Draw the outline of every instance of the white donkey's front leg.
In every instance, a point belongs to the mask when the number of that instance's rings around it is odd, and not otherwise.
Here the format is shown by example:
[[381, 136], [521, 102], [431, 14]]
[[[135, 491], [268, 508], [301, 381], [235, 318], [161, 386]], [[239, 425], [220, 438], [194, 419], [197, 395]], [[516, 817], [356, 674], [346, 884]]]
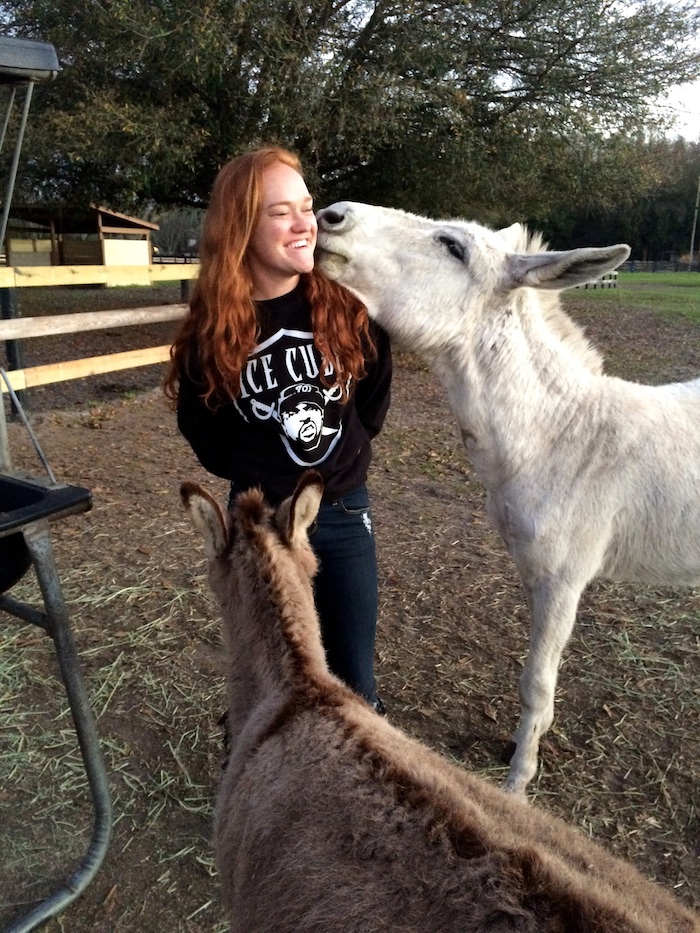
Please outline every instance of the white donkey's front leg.
[[521, 715], [518, 727], [513, 737], [515, 748], [505, 786], [506, 791], [522, 794], [537, 771], [539, 739], [553, 722], [555, 689], [562, 652], [572, 632], [579, 600], [583, 587], [575, 588], [551, 577], [541, 578], [532, 586], [525, 585], [531, 617], [531, 639], [528, 654], [519, 687]]

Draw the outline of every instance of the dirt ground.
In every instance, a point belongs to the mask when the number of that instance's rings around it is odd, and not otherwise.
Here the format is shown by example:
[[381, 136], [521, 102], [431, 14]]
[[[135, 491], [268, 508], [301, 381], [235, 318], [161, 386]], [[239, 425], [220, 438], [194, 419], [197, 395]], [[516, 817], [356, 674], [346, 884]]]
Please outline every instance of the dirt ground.
[[[200, 541], [184, 519], [177, 494], [182, 480], [198, 479], [223, 499], [226, 485], [204, 474], [179, 433], [157, 386], [162, 371], [154, 368], [32, 391], [26, 401], [38, 439], [57, 477], [92, 489], [93, 510], [54, 524], [55, 553], [108, 768], [115, 818], [113, 837], [104, 865], [85, 893], [44, 929], [74, 933], [224, 932], [210, 842], [212, 807], [220, 772], [221, 750], [217, 720], [224, 707], [217, 612], [207, 591]], [[385, 430], [376, 443], [371, 479], [380, 563], [380, 619], [376, 676], [392, 721], [451, 759], [497, 783], [506, 775], [500, 756], [518, 717], [517, 681], [527, 647], [527, 614], [515, 569], [485, 516], [483, 491], [466, 460], [439, 384], [413, 356], [397, 352], [393, 402]], [[700, 910], [700, 592], [596, 583], [585, 593], [560, 675], [555, 725], [542, 743], [542, 765], [530, 793], [536, 804], [575, 824]], [[41, 631], [3, 615], [0, 638], [0, 929], [73, 871], [86, 846], [91, 818], [80, 758], [56, 673], [51, 644]], [[682, 380], [700, 373], [699, 329], [681, 318], [661, 319], [620, 290], [614, 300], [579, 291], [567, 297], [567, 306], [605, 355], [610, 373], [651, 382]], [[91, 337], [91, 345], [67, 347], [68, 357], [166, 342], [170, 331], [160, 326]], [[35, 473], [42, 471], [20, 423], [8, 427], [14, 463]], [[47, 341], [33, 341], [28, 362], [40, 362], [59, 351]], [[12, 592], [20, 599], [39, 600], [31, 573]]]

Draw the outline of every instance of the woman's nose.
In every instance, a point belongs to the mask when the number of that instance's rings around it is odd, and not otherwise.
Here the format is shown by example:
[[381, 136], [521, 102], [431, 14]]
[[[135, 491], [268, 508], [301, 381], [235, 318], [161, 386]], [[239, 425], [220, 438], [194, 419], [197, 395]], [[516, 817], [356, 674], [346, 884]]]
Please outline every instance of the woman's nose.
[[294, 229], [303, 230], [315, 229], [317, 225], [315, 217], [313, 213], [309, 213], [305, 211], [295, 211], [293, 222]]

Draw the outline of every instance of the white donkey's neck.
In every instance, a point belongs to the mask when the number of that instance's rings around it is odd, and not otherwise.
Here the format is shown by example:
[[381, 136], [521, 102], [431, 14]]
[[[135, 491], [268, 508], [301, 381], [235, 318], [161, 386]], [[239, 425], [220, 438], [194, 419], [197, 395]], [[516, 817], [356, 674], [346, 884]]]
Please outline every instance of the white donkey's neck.
[[601, 377], [592, 373], [583, 360], [552, 332], [537, 310], [529, 305], [533, 298], [525, 293], [520, 305], [494, 313], [489, 327], [480, 322], [479, 339], [468, 333], [452, 342], [450, 347], [432, 358], [432, 368], [445, 387], [471, 461], [481, 480], [488, 486], [500, 484], [527, 467], [576, 422], [592, 387]]

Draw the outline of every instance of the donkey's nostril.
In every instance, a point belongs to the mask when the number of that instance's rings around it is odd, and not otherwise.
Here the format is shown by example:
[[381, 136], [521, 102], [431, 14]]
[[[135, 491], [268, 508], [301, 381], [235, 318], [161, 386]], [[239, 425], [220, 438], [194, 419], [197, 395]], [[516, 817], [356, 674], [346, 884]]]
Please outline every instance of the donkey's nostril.
[[326, 225], [331, 226], [337, 225], [343, 222], [345, 215], [339, 210], [335, 208], [326, 208], [320, 212], [319, 217]]

